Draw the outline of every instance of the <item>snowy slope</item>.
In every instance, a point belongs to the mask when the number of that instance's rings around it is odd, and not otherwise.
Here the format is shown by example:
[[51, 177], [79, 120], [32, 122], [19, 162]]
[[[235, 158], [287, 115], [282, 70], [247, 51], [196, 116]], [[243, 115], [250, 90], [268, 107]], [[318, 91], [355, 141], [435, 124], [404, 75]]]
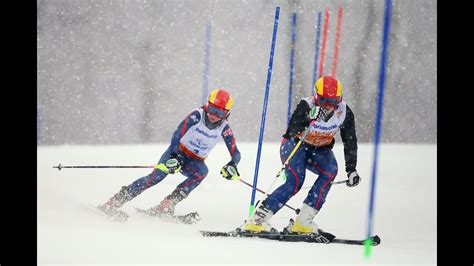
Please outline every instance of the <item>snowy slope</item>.
[[[158, 203], [185, 178], [181, 175], [170, 175], [162, 182], [146, 191], [123, 207], [132, 216], [127, 223], [113, 223], [96, 214], [88, 205], [103, 203], [123, 185], [128, 185], [137, 178], [148, 174], [149, 169], [66, 169], [59, 171], [51, 166], [60, 164], [65, 165], [154, 165], [168, 144], [101, 146], [38, 146], [38, 225], [38, 264], [140, 264], [144, 263], [161, 264], [322, 264], [437, 264], [436, 250], [437, 228], [436, 220], [437, 152], [436, 145], [383, 144], [379, 151], [380, 158], [376, 191], [374, 230], [382, 239], [381, 245], [373, 248], [372, 256], [368, 259], [363, 256], [363, 246], [329, 245], [302, 243], [288, 243], [259, 239], [202, 238], [199, 233], [199, 229], [216, 230], [231, 230], [240, 225], [247, 217], [252, 189], [239, 181], [230, 182], [219, 176], [219, 169], [230, 159], [222, 142], [213, 151], [207, 161], [210, 171], [209, 175], [191, 195], [176, 208], [177, 214], [197, 210], [203, 219], [197, 224], [191, 225], [173, 224], [149, 219], [134, 214], [134, 207], [147, 208]], [[322, 228], [342, 238], [365, 238], [366, 230], [373, 146], [369, 144], [359, 144], [358, 172], [362, 177], [361, 185], [351, 189], [343, 185], [333, 185], [323, 208], [317, 216], [316, 221]], [[259, 172], [258, 188], [267, 190], [281, 166], [278, 153], [279, 143], [264, 143]], [[242, 178], [249, 183], [253, 183], [257, 143], [238, 143], [243, 156], [239, 168]], [[284, 206], [271, 220], [275, 228], [282, 228], [295, 213]], [[303, 189], [287, 203], [298, 209], [315, 177], [308, 173]], [[338, 143], [334, 149], [338, 159], [340, 172], [336, 180], [345, 179], [342, 145]], [[257, 200], [264, 198], [257, 191]]]

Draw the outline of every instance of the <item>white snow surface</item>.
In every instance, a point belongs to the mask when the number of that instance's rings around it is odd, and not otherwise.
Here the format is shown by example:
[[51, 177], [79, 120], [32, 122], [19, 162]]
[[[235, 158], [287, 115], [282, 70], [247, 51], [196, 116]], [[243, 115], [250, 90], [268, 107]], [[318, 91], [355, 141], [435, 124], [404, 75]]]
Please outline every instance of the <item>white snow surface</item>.
[[[435, 265], [437, 261], [437, 192], [437, 145], [419, 144], [380, 144], [373, 221], [373, 233], [380, 236], [381, 244], [373, 248], [370, 258], [364, 257], [364, 246], [282, 242], [262, 239], [216, 238], [205, 238], [200, 235], [199, 230], [229, 231], [241, 225], [248, 216], [252, 189], [240, 181], [228, 181], [220, 176], [219, 171], [230, 157], [222, 141], [214, 149], [206, 161], [209, 168], [208, 176], [176, 209], [176, 214], [199, 211], [202, 220], [192, 225], [175, 224], [141, 216], [135, 213], [134, 207], [148, 208], [157, 204], [186, 178], [179, 174], [169, 176], [160, 183], [150, 188], [121, 208], [131, 215], [126, 223], [113, 222], [100, 215], [90, 206], [103, 203], [122, 187], [149, 173], [151, 169], [64, 169], [59, 171], [52, 166], [63, 165], [153, 165], [158, 161], [168, 144], [91, 146], [82, 145], [38, 146], [37, 207], [37, 257], [39, 265], [56, 264], [166, 264], [243, 264], [247, 265], [270, 264], [348, 264], [372, 264], [376, 265], [393, 264], [415, 265], [424, 264]], [[353, 189], [343, 185], [333, 185], [322, 209], [314, 219], [321, 228], [341, 238], [362, 239], [366, 237], [373, 154], [373, 144], [359, 144], [357, 169], [363, 181]], [[262, 148], [257, 187], [267, 192], [282, 164], [279, 158], [279, 143], [264, 143]], [[243, 158], [238, 166], [242, 179], [253, 184], [258, 143], [237, 143]], [[288, 201], [288, 205], [299, 209], [316, 177], [309, 170], [302, 190]], [[270, 221], [278, 230], [287, 225], [289, 218], [294, 218], [296, 213], [284, 206]], [[334, 149], [340, 167], [336, 181], [345, 179], [343, 148], [339, 142]], [[264, 199], [264, 195], [256, 191], [256, 201]], [[283, 182], [278, 180], [271, 191]]]

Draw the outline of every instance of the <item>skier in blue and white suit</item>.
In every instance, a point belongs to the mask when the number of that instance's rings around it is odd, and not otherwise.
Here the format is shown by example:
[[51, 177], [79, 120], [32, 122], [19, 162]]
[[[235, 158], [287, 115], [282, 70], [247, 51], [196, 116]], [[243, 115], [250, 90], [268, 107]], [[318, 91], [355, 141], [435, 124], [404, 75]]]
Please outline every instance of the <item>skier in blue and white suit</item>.
[[360, 178], [356, 171], [357, 157], [357, 142], [354, 115], [346, 103], [342, 99], [342, 87], [339, 81], [329, 76], [323, 76], [315, 84], [315, 96], [302, 99], [292, 114], [288, 128], [281, 143], [280, 154], [282, 164], [287, 160], [304, 134], [305, 129], [308, 128], [308, 133], [289, 161], [285, 168], [286, 182], [274, 191], [257, 207], [253, 220], [244, 225], [244, 229], [253, 232], [274, 231], [268, 221], [292, 197], [302, 188], [306, 173], [306, 169], [319, 176], [318, 177], [307, 195], [296, 219], [291, 221], [286, 230], [292, 233], [307, 234], [324, 232], [318, 228], [313, 219], [323, 206], [332, 183], [338, 171], [338, 165], [332, 149], [335, 142], [334, 137], [339, 129], [344, 146], [345, 167], [348, 177], [347, 185], [351, 187], [355, 186], [360, 182]]
[[188, 178], [180, 183], [175, 190], [156, 206], [149, 209], [148, 213], [159, 215], [173, 215], [176, 204], [185, 198], [201, 183], [208, 173], [208, 168], [204, 161], [222, 136], [232, 159], [221, 169], [221, 174], [228, 179], [239, 179], [239, 174], [237, 168], [241, 155], [236, 145], [233, 133], [227, 120], [234, 101], [230, 93], [222, 89], [215, 89], [209, 96], [207, 104], [192, 111], [179, 125], [173, 134], [170, 146], [162, 155], [155, 169], [148, 175], [138, 179], [129, 185], [125, 186], [105, 203], [99, 206], [103, 211], [110, 215], [127, 215], [118, 209], [124, 204], [140, 194], [147, 189], [159, 183], [169, 174], [181, 173]]

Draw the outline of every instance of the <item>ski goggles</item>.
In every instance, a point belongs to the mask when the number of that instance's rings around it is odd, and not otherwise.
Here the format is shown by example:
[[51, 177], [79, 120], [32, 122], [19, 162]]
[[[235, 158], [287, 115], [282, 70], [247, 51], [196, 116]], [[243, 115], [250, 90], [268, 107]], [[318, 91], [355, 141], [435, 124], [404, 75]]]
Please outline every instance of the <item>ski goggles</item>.
[[317, 104], [321, 107], [331, 107], [335, 108], [337, 107], [339, 103], [338, 99], [334, 98], [328, 98], [318, 97], [317, 100]]
[[221, 118], [221, 119], [225, 118], [228, 113], [228, 111], [223, 109], [218, 108], [212, 105], [213, 104], [208, 104], [207, 107], [207, 113], [208, 113], [217, 117]]

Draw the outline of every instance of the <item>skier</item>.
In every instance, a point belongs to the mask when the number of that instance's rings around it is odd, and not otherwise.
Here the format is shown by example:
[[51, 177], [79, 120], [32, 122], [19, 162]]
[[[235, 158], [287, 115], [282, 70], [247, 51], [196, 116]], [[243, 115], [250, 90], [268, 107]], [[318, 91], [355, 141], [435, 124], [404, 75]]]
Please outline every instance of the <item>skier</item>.
[[178, 185], [174, 191], [163, 199], [160, 204], [147, 210], [149, 214], [161, 217], [173, 217], [176, 205], [190, 194], [202, 181], [208, 175], [208, 168], [205, 163], [205, 159], [219, 140], [219, 135], [223, 138], [231, 157], [230, 161], [222, 167], [221, 173], [224, 178], [235, 180], [239, 179], [239, 174], [237, 168], [241, 155], [236, 145], [234, 135], [228, 123], [228, 119], [233, 103], [233, 99], [229, 92], [223, 89], [216, 89], [211, 92], [205, 105], [192, 111], [179, 125], [172, 136], [171, 143], [167, 149], [162, 155], [156, 167], [149, 175], [139, 178], [127, 186], [123, 186], [120, 190], [106, 202], [97, 208], [113, 218], [121, 220], [126, 220], [129, 215], [118, 209], [147, 189], [159, 183], [169, 174], [181, 173], [188, 178]]
[[346, 185], [350, 187], [358, 185], [361, 180], [356, 170], [357, 158], [357, 142], [354, 115], [346, 102], [342, 100], [342, 87], [340, 81], [328, 76], [322, 76], [314, 85], [315, 92], [313, 97], [308, 97], [301, 100], [292, 114], [289, 125], [281, 141], [280, 152], [281, 161], [285, 162], [292, 152], [308, 127], [308, 133], [299, 147], [289, 161], [285, 168], [286, 182], [274, 191], [257, 207], [252, 220], [243, 225], [243, 229], [252, 232], [277, 232], [269, 223], [270, 218], [280, 210], [288, 200], [292, 197], [301, 189], [304, 182], [306, 169], [319, 176], [308, 193], [296, 219], [291, 219], [289, 225], [282, 231], [288, 233], [321, 235], [326, 238], [334, 238], [334, 236], [321, 230], [313, 220], [316, 214], [321, 210], [332, 183], [338, 171], [338, 165], [332, 149], [335, 143], [334, 137], [339, 128], [344, 148], [345, 168], [348, 178]]

